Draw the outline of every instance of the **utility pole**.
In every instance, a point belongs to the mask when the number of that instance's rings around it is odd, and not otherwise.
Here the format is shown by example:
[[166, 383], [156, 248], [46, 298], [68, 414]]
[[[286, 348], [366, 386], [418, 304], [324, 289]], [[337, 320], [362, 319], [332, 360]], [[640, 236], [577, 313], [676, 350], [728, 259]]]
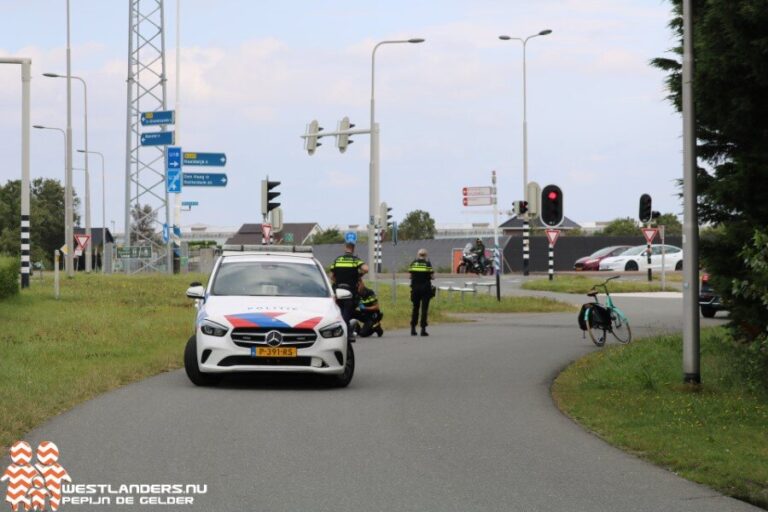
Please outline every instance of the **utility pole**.
[[700, 332], [698, 298], [699, 293], [698, 270], [698, 224], [696, 171], [697, 165], [693, 77], [694, 65], [693, 24], [692, 0], [683, 0], [683, 51], [682, 88], [684, 159], [683, 191], [684, 195], [683, 256], [683, 360], [684, 382], [697, 384], [701, 382], [700, 371]]
[[65, 265], [68, 278], [74, 276], [74, 252], [71, 246], [74, 239], [73, 226], [74, 218], [73, 205], [72, 142], [71, 103], [71, 58], [70, 35], [70, 0], [66, 1], [66, 63], [67, 87], [66, 142], [66, 166], [65, 189], [65, 213], [66, 217], [65, 232], [65, 246], [67, 250], [65, 254]]

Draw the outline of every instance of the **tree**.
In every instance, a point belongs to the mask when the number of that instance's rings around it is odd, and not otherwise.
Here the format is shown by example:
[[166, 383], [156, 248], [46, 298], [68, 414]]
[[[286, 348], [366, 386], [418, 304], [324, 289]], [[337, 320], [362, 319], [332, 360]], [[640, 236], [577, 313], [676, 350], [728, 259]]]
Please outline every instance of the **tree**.
[[610, 222], [602, 231], [596, 234], [602, 236], [635, 236], [640, 234], [639, 228], [636, 221], [631, 218], [627, 217], [625, 218], [617, 218]]
[[660, 216], [654, 220], [656, 226], [665, 225], [665, 236], [682, 236], [682, 225], [676, 215], [671, 213], [667, 213]]
[[[31, 261], [53, 262], [53, 252], [64, 244], [64, 201], [65, 193], [64, 188], [58, 180], [38, 178], [30, 183], [30, 243]], [[20, 202], [20, 180], [12, 180], [0, 187], [0, 252], [16, 256], [20, 254], [20, 218], [21, 213]], [[76, 213], [80, 202], [75, 194], [73, 202], [75, 224], [79, 223], [81, 217]]]
[[330, 227], [326, 229], [321, 229], [312, 236], [308, 241], [309, 246], [310, 245], [331, 244], [344, 243], [344, 238], [338, 227]]
[[[768, 234], [768, 203], [764, 197], [765, 172], [768, 167], [768, 131], [765, 120], [768, 116], [768, 58], [768, 11], [765, 0], [694, 0], [694, 46], [695, 50], [694, 93], [698, 155], [709, 167], [697, 169], [699, 219], [714, 227], [700, 243], [701, 258], [711, 275], [711, 282], [730, 308], [732, 333], [738, 338], [759, 345], [765, 342], [768, 325], [768, 308], [761, 302], [760, 293], [744, 293], [742, 284], [746, 282], [765, 283], [768, 270], [765, 251], [755, 251], [754, 240], [764, 240]], [[681, 111], [682, 0], [673, 0], [674, 15], [670, 25], [680, 44], [672, 50], [675, 58], [658, 58], [651, 61], [653, 65], [668, 72], [667, 83], [672, 103]]]
[[405, 240], [428, 239], [433, 239], [436, 232], [435, 222], [427, 211], [420, 210], [415, 210], [408, 213], [398, 227], [398, 238]]
[[146, 245], [147, 241], [158, 245], [162, 242], [159, 235], [155, 228], [157, 221], [157, 212], [148, 204], [141, 206], [137, 203], [131, 207], [131, 233], [130, 240], [131, 244]]

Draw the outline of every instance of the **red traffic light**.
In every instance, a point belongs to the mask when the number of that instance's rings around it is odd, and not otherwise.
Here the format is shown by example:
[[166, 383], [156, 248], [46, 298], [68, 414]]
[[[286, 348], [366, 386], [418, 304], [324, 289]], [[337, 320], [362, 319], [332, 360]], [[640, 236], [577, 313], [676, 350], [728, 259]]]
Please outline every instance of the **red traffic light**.
[[557, 199], [558, 195], [556, 191], [550, 191], [547, 196], [549, 200], [553, 201]]

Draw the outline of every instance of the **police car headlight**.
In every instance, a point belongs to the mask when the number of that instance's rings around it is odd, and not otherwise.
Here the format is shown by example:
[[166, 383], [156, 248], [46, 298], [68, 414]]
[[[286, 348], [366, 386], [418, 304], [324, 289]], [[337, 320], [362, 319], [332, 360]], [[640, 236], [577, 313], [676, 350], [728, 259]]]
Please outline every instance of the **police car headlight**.
[[222, 337], [226, 335], [228, 331], [228, 328], [222, 325], [212, 321], [208, 320], [204, 320], [201, 325], [200, 329], [203, 334], [211, 336]]
[[339, 337], [343, 335], [343, 326], [339, 321], [330, 325], [319, 330], [320, 335], [324, 338], [334, 338]]

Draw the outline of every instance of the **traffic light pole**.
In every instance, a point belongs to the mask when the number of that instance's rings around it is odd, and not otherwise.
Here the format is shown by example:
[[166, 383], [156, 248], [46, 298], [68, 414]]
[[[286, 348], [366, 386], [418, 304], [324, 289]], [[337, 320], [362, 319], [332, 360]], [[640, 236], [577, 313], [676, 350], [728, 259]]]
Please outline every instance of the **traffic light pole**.
[[[498, 200], [496, 199], [494, 193], [493, 214], [494, 238], [494, 261], [496, 285], [496, 291], [497, 301], [500, 301], [501, 297], [500, 286], [501, 262], [499, 247], [499, 236], [498, 227], [499, 223], [498, 216]], [[492, 185], [494, 192], [496, 191], [497, 177], [495, 169], [492, 173]]]

